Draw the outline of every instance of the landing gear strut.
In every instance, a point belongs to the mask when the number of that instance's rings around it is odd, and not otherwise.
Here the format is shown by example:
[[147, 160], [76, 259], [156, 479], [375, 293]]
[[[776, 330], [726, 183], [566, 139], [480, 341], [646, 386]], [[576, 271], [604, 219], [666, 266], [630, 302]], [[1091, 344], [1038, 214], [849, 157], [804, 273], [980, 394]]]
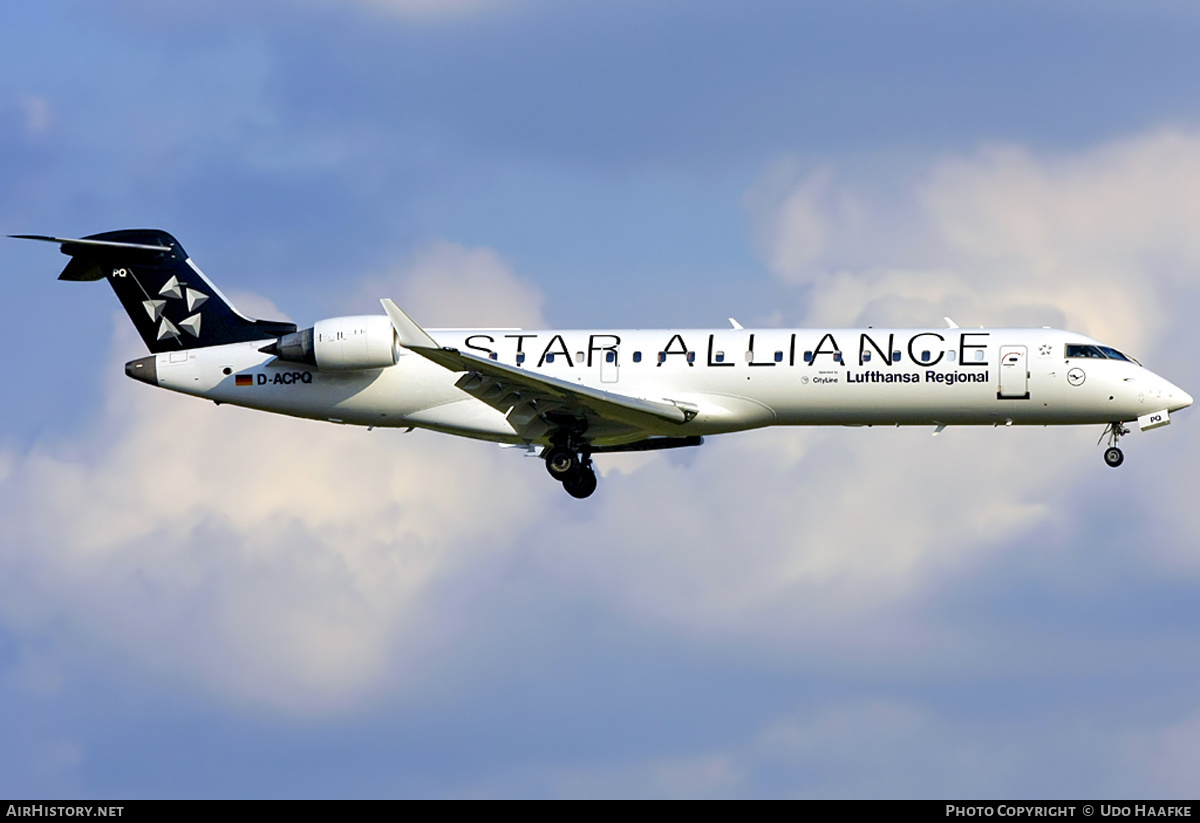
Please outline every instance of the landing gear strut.
[[1101, 441], [1108, 440], [1108, 447], [1104, 453], [1104, 460], [1108, 466], [1115, 468], [1123, 464], [1124, 456], [1122, 451], [1118, 446], [1120, 437], [1129, 433], [1129, 429], [1123, 426], [1121, 422], [1115, 421], [1110, 423], [1101, 437]]
[[590, 449], [568, 442], [554, 444], [546, 449], [542, 454], [548, 473], [555, 479], [562, 483], [565, 490], [574, 498], [581, 499], [589, 497], [597, 489], [597, 478], [590, 457]]

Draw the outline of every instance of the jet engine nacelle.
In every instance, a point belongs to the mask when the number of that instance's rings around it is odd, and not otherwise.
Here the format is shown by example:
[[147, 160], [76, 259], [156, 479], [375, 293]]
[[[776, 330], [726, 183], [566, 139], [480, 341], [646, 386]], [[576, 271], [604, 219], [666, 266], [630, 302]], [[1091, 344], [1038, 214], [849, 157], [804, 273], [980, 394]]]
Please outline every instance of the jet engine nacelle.
[[387, 316], [370, 315], [332, 318], [320, 321], [314, 327], [283, 336], [261, 350], [285, 361], [311, 364], [322, 370], [345, 370], [385, 368], [396, 363], [400, 354], [400, 347], [395, 329]]

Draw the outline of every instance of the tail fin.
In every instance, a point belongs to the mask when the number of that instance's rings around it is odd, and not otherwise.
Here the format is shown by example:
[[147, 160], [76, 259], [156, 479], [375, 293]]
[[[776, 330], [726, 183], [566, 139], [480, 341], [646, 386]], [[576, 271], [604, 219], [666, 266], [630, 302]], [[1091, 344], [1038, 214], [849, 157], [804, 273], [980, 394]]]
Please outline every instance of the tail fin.
[[106, 232], [79, 239], [59, 238], [36, 235], [12, 235], [18, 238], [61, 243], [61, 252], [72, 258], [59, 276], [60, 280], [79, 281], [108, 280], [150, 351], [155, 353], [254, 340], [270, 340], [296, 331], [296, 324], [252, 319], [240, 313], [191, 260], [175, 238], [163, 231], [147, 229]]

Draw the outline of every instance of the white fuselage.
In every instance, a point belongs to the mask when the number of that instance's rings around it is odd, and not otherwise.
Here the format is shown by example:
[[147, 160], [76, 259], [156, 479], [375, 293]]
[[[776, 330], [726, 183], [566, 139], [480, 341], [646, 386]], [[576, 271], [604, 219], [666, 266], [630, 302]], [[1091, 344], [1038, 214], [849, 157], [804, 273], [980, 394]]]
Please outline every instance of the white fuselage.
[[[874, 425], [1103, 424], [1186, 407], [1193, 400], [1187, 393], [1132, 361], [1067, 357], [1067, 344], [1096, 344], [1084, 336], [1054, 329], [784, 329], [527, 331], [519, 330], [431, 330], [437, 344], [562, 380], [630, 397], [683, 404], [697, 412], [687, 423], [666, 422], [642, 435], [708, 435], [774, 425]], [[403, 348], [394, 365], [381, 369], [324, 370], [261, 353], [264, 340], [158, 354], [155, 362], [158, 385], [179, 392], [266, 411], [356, 425], [426, 428], [500, 442], [547, 442], [518, 432], [506, 415], [454, 385], [461, 376]], [[630, 439], [627, 432], [606, 438], [609, 443]], [[605, 432], [597, 430], [595, 443], [606, 443]]]

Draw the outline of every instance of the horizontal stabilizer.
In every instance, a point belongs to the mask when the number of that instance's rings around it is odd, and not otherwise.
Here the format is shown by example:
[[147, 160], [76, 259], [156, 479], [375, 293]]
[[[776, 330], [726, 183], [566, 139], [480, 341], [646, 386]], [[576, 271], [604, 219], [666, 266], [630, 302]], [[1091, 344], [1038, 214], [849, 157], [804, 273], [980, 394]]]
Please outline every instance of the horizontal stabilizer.
[[[168, 246], [85, 239], [62, 238], [40, 235], [17, 235], [8, 235], [14, 239], [26, 239], [58, 243], [62, 245], [62, 253], [73, 256], [84, 251], [96, 249], [96, 247], [129, 250], [138, 250], [158, 252], [168, 252], [173, 250]], [[82, 247], [77, 249], [73, 247]]]

